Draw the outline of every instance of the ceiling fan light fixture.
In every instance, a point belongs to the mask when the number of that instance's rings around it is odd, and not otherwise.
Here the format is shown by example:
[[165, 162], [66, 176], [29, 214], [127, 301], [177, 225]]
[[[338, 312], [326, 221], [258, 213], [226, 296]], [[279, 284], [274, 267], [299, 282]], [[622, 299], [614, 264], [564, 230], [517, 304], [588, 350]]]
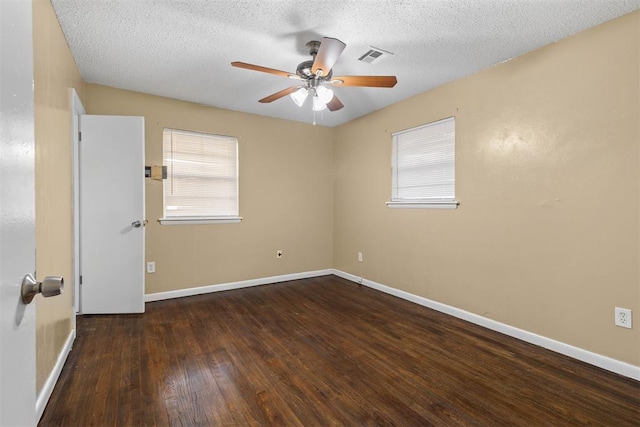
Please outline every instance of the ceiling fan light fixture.
[[318, 86], [316, 89], [316, 94], [320, 101], [325, 104], [329, 103], [333, 98], [334, 94], [332, 90], [323, 86]]
[[308, 95], [308, 91], [306, 88], [302, 87], [290, 94], [291, 99], [294, 101], [297, 106], [301, 107], [304, 103]]
[[313, 96], [313, 108], [312, 106], [313, 111], [321, 111], [327, 108], [327, 106], [325, 102], [324, 102], [316, 95], [317, 96]]

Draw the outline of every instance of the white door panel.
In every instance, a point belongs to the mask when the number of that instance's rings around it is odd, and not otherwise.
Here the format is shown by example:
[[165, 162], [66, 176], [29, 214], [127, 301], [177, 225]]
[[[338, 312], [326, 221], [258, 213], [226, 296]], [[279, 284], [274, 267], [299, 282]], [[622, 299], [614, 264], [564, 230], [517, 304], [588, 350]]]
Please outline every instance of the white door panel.
[[35, 304], [26, 305], [21, 302], [20, 284], [27, 273], [33, 273], [35, 266], [35, 200], [33, 90], [32, 1], [0, 1], [0, 87], [0, 320], [0, 426], [32, 426], [36, 424], [35, 347]]
[[132, 225], [135, 221], [144, 222], [144, 117], [81, 115], [80, 120], [81, 139], [80, 146], [80, 259], [82, 281], [81, 290], [81, 312], [85, 314], [96, 313], [144, 313], [144, 226], [136, 228]]

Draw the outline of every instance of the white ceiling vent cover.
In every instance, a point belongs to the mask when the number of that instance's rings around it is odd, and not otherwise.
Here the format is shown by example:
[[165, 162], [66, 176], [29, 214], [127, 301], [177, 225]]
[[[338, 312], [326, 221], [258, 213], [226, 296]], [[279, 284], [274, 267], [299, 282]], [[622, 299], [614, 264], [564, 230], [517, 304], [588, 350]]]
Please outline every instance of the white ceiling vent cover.
[[366, 63], [373, 64], [378, 62], [389, 55], [393, 55], [393, 53], [384, 50], [373, 46], [370, 46], [371, 49], [364, 54], [359, 57], [358, 60]]

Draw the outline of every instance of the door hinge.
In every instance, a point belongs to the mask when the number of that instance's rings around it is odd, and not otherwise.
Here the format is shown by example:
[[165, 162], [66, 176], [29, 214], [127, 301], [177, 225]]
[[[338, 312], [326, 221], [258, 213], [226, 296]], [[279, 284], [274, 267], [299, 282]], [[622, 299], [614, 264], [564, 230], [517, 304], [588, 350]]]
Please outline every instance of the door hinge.
[[80, 275], [79, 280], [79, 284], [82, 285], [83, 283], [83, 277], [84, 276]]
[[80, 143], [82, 140], [82, 134], [80, 130], [78, 133], [78, 139]]

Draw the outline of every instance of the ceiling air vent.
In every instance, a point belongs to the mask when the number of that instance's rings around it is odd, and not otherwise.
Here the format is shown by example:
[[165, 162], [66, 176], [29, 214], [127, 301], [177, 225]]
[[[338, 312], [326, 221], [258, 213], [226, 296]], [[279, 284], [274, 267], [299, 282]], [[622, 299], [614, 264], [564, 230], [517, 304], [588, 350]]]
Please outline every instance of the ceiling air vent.
[[393, 55], [393, 53], [371, 46], [370, 45], [371, 49], [364, 54], [359, 57], [358, 60], [366, 63], [373, 64], [379, 62], [383, 58], [389, 55]]

